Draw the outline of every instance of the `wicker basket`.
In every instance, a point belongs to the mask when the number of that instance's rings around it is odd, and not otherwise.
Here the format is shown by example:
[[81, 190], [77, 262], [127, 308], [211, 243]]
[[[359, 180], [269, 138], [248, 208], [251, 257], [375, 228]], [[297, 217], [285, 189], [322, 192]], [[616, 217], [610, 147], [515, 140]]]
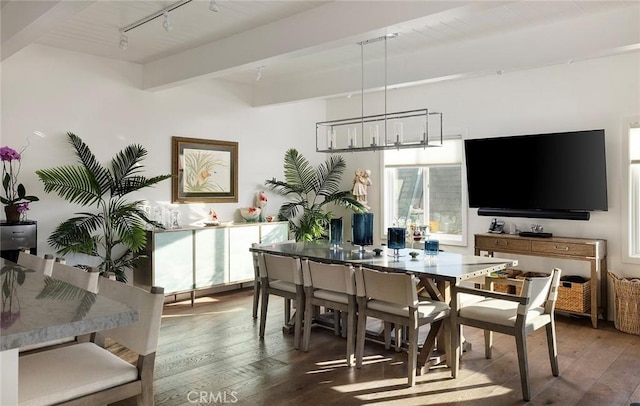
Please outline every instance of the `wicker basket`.
[[[548, 273], [532, 272], [525, 272], [518, 275], [516, 275], [516, 279], [523, 279], [533, 277], [545, 277], [550, 275]], [[520, 295], [522, 290], [521, 286], [515, 286], [515, 293], [516, 295]]]
[[[506, 270], [497, 271], [490, 274], [489, 276], [493, 278], [503, 279], [514, 278], [522, 272], [516, 269], [504, 269]], [[504, 284], [498, 283], [493, 284], [493, 290], [497, 292], [513, 294], [515, 293], [515, 286]]]
[[587, 279], [583, 282], [561, 280], [558, 289], [558, 295], [556, 303], [556, 309], [574, 312], [583, 313], [588, 312], [591, 307], [591, 281]]
[[640, 279], [622, 278], [617, 277], [616, 275], [609, 271], [609, 276], [614, 282], [615, 319], [614, 324], [616, 329], [627, 333], [640, 335]]

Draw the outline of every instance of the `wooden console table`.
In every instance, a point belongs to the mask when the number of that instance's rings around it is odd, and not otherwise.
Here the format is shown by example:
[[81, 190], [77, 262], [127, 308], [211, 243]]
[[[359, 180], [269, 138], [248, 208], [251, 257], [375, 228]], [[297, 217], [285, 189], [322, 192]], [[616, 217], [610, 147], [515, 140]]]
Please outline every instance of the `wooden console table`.
[[523, 255], [586, 261], [590, 262], [591, 290], [591, 308], [589, 313], [581, 313], [567, 312], [574, 314], [579, 314], [591, 317], [592, 326], [597, 329], [598, 316], [600, 312], [605, 320], [607, 319], [607, 303], [606, 268], [606, 240], [594, 239], [555, 237], [549, 238], [523, 237], [516, 235], [483, 233], [475, 235], [475, 255], [480, 255], [480, 251], [485, 251], [492, 257], [494, 252], [519, 254]]

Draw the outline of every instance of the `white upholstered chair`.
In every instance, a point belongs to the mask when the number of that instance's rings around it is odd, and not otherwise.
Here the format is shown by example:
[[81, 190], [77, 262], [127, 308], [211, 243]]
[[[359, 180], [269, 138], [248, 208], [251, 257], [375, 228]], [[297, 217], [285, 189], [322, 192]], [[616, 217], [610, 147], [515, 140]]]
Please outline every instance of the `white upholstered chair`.
[[99, 270], [96, 268], [90, 268], [86, 270], [68, 265], [62, 262], [54, 262], [51, 276], [53, 279], [60, 280], [93, 293], [98, 293]]
[[414, 387], [417, 368], [418, 342], [418, 328], [423, 325], [431, 324], [431, 329], [427, 341], [422, 350], [429, 354], [435, 346], [435, 339], [442, 326], [443, 321], [449, 316], [450, 310], [449, 306], [443, 302], [430, 300], [418, 301], [415, 277], [410, 274], [381, 272], [365, 268], [356, 268], [356, 282], [358, 306], [358, 314], [356, 356], [356, 367], [361, 368], [363, 361], [367, 317], [373, 317], [399, 325], [408, 327], [408, 384]]
[[305, 296], [304, 327], [302, 350], [308, 351], [310, 340], [314, 306], [321, 306], [331, 309], [335, 312], [342, 312], [347, 314], [347, 346], [346, 361], [349, 366], [354, 366], [354, 354], [357, 306], [356, 300], [355, 272], [352, 266], [347, 265], [329, 264], [307, 260], [303, 260], [302, 265]]
[[138, 405], [153, 405], [153, 373], [164, 297], [162, 288], [153, 288], [148, 292], [139, 288], [105, 278], [100, 278], [99, 283], [100, 294], [139, 310], [139, 321], [134, 324], [100, 332], [100, 334], [110, 338], [138, 354], [138, 362], [134, 365], [92, 342], [62, 347], [21, 356], [19, 360], [19, 397], [20, 405], [70, 404], [79, 405], [107, 404], [136, 396]]
[[18, 265], [37, 271], [43, 272], [46, 275], [50, 276], [54, 262], [54, 257], [50, 254], [45, 254], [44, 258], [32, 254], [27, 251], [20, 251], [17, 262]]
[[268, 305], [270, 295], [274, 295], [282, 297], [286, 300], [296, 300], [296, 306], [294, 332], [294, 346], [296, 349], [300, 348], [301, 334], [304, 310], [304, 295], [301, 262], [299, 258], [281, 256], [263, 253], [258, 253], [259, 266], [259, 270], [261, 278], [261, 288], [262, 294], [259, 334], [260, 338], [264, 338]]
[[[258, 252], [252, 252], [253, 256], [254, 274], [254, 289], [252, 313], [254, 319], [256, 319], [258, 315], [259, 302], [260, 298], [261, 290], [261, 284], [259, 268]], [[295, 243], [295, 240], [289, 240], [281, 242], [260, 244], [261, 243], [253, 243], [252, 248], [264, 246], [270, 246], [280, 244]], [[288, 318], [290, 315], [290, 300], [285, 299], [285, 317], [288, 322]]]
[[536, 277], [523, 279], [520, 296], [466, 287], [456, 287], [457, 292], [476, 295], [484, 298], [480, 301], [460, 306], [457, 318], [457, 326], [466, 325], [485, 329], [485, 358], [492, 358], [492, 331], [515, 336], [523, 399], [529, 401], [531, 396], [528, 370], [526, 338], [528, 334], [542, 327], [546, 327], [548, 349], [553, 377], [559, 375], [558, 367], [554, 311], [561, 271], [556, 267], [548, 277]]
[[[98, 292], [99, 269], [95, 268], [91, 268], [86, 271], [82, 269], [70, 266], [63, 263], [64, 259], [57, 259], [54, 264], [53, 256], [51, 257], [52, 265], [51, 279], [45, 282], [45, 286], [58, 284], [61, 281], [69, 284], [81, 289], [94, 293]], [[67, 337], [40, 343], [27, 345], [19, 348], [19, 352], [23, 353], [59, 345], [72, 343], [78, 340], [82, 341], [88, 338], [83, 336], [81, 337]], [[49, 289], [55, 290], [59, 287], [53, 286], [49, 286]]]

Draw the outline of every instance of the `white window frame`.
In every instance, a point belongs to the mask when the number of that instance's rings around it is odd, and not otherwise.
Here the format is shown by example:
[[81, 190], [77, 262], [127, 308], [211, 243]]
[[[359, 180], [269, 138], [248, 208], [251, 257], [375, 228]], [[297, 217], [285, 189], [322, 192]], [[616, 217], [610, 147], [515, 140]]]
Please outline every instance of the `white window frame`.
[[623, 263], [640, 264], [640, 156], [632, 156], [631, 145], [632, 130], [635, 137], [640, 137], [640, 115], [623, 120], [622, 127], [622, 157], [621, 161], [623, 166], [622, 171], [623, 179], [622, 186], [622, 228], [622, 253], [621, 258]]
[[[388, 164], [385, 160], [384, 150], [381, 156], [381, 172], [384, 178], [381, 203], [383, 216], [380, 224], [381, 228], [380, 233], [381, 239], [386, 240], [386, 234], [387, 228], [392, 226], [392, 219], [387, 219], [390, 203], [390, 199], [394, 194], [387, 190], [390, 181], [387, 177], [387, 173], [386, 168], [411, 167], [427, 167], [450, 166], [460, 165], [461, 174], [461, 218], [462, 229], [460, 239], [447, 239], [445, 234], [438, 234], [437, 237], [441, 245], [462, 246], [467, 246], [468, 223], [467, 219], [468, 215], [468, 203], [466, 182], [466, 168], [464, 164], [464, 144], [462, 135], [456, 135], [454, 136], [445, 136], [445, 140], [455, 140], [460, 142], [460, 154], [459, 161], [431, 163], [425, 162], [408, 163], [405, 165], [398, 165]], [[403, 151], [412, 151], [410, 149]]]

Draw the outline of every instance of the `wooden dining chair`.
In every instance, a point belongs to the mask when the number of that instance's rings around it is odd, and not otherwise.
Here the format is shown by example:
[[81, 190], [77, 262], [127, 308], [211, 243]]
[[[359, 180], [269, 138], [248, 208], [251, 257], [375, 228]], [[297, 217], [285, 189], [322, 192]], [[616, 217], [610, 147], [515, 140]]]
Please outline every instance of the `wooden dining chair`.
[[33, 353], [19, 357], [19, 396], [20, 404], [46, 404], [79, 405], [108, 404], [136, 396], [137, 405], [154, 405], [153, 375], [164, 297], [163, 288], [153, 288], [148, 292], [139, 288], [105, 278], [99, 278], [99, 294], [138, 310], [139, 322], [130, 325], [100, 332], [100, 334], [110, 338], [119, 344], [138, 354], [138, 359], [135, 364], [131, 364], [93, 342], [89, 342]]
[[460, 306], [457, 317], [457, 326], [466, 325], [483, 329], [485, 336], [485, 358], [492, 358], [492, 332], [497, 332], [510, 335], [515, 337], [516, 346], [523, 398], [526, 401], [530, 400], [531, 394], [528, 373], [527, 348], [527, 335], [542, 327], [546, 327], [548, 349], [553, 377], [559, 375], [554, 314], [555, 305], [561, 270], [556, 268], [549, 276], [528, 278], [523, 280], [520, 296], [487, 290], [467, 287], [457, 287], [456, 292], [475, 295], [483, 297], [480, 301]]
[[[311, 333], [311, 327], [314, 315], [314, 306], [320, 306], [331, 309], [335, 312], [341, 312], [347, 315], [346, 331], [347, 335], [347, 344], [346, 361], [349, 366], [354, 366], [354, 355], [357, 307], [356, 300], [355, 271], [351, 265], [329, 264], [308, 260], [302, 260], [303, 281], [305, 294], [303, 341], [302, 348], [306, 353], [309, 348]], [[335, 318], [334, 322], [340, 320]]]
[[46, 275], [50, 276], [54, 262], [54, 258], [51, 254], [47, 254], [43, 257], [31, 254], [28, 249], [24, 251], [20, 251], [17, 262], [18, 265], [37, 271], [42, 272]]
[[450, 310], [449, 306], [443, 302], [430, 300], [418, 301], [415, 276], [407, 273], [393, 273], [381, 272], [365, 268], [355, 268], [358, 309], [357, 339], [356, 348], [356, 366], [361, 369], [363, 362], [367, 317], [373, 317], [399, 325], [408, 327], [408, 386], [414, 386], [417, 369], [418, 343], [418, 330], [421, 325], [431, 324], [431, 329], [423, 349], [429, 355], [435, 346], [435, 339], [442, 327], [443, 321], [449, 316]]
[[[258, 252], [252, 252], [253, 257], [254, 273], [254, 281], [253, 298], [252, 315], [255, 320], [258, 314], [259, 303], [261, 291], [261, 284], [259, 268]], [[274, 243], [264, 243], [266, 244], [254, 243], [252, 244], [252, 248], [268, 246], [272, 246], [278, 244], [296, 243], [296, 240], [286, 240], [286, 241]], [[289, 299], [285, 299], [285, 318], [289, 317], [290, 313], [291, 304]]]
[[[294, 327], [294, 346], [297, 350], [300, 346], [302, 326], [304, 310], [304, 292], [302, 274], [301, 262], [299, 258], [281, 256], [264, 253], [259, 253], [258, 257], [259, 263], [259, 270], [261, 278], [261, 308], [259, 334], [260, 338], [264, 338], [268, 305], [270, 295], [274, 295], [282, 297], [286, 300], [295, 300], [296, 304]], [[289, 323], [290, 319], [285, 322]]]

